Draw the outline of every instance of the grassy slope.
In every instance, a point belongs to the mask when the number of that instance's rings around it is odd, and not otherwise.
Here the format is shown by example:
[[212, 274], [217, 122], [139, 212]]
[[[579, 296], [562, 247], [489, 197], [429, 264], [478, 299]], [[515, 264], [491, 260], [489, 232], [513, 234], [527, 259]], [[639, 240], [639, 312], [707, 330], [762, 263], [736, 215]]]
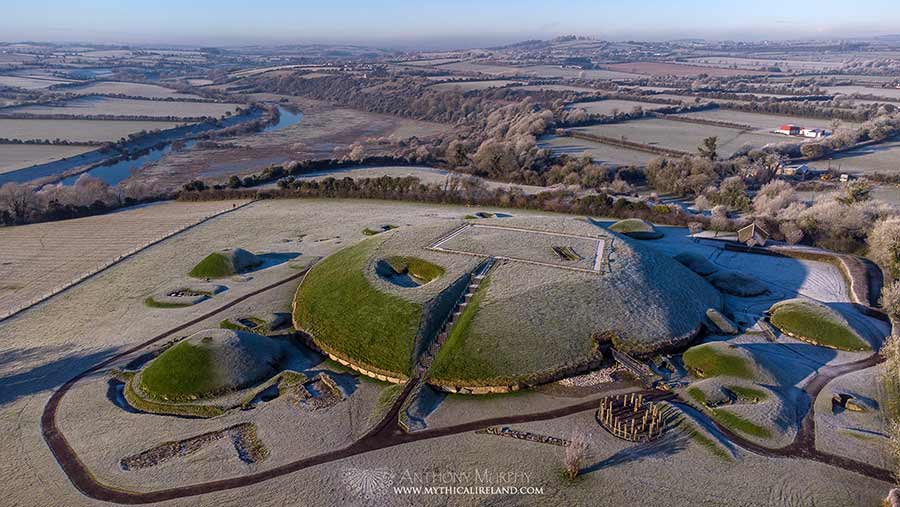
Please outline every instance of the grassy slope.
[[477, 379], [490, 378], [496, 376], [497, 372], [492, 363], [484, 359], [477, 349], [479, 340], [472, 334], [471, 327], [483, 299], [490, 285], [490, 276], [483, 281], [452, 328], [446, 341], [441, 348], [430, 370], [431, 377], [437, 379]]
[[412, 351], [422, 312], [422, 307], [399, 297], [376, 290], [364, 276], [364, 270], [369, 256], [378, 243], [372, 239], [339, 251], [316, 265], [307, 275], [297, 294], [295, 321], [318, 341], [353, 360], [392, 372], [407, 374], [411, 368]]
[[733, 385], [725, 386], [736, 395], [739, 399], [746, 400], [754, 400], [763, 401], [769, 397], [766, 392], [753, 388]]
[[194, 345], [185, 341], [173, 346], [162, 354], [143, 370], [141, 381], [141, 388], [147, 395], [157, 399], [174, 400], [186, 400], [193, 396], [200, 396], [217, 393], [220, 387], [211, 358], [209, 350], [203, 347]]
[[653, 232], [654, 228], [644, 221], [639, 219], [623, 219], [610, 226], [610, 229], [616, 232], [622, 233], [645, 232]]
[[703, 344], [691, 348], [684, 353], [683, 358], [685, 366], [693, 373], [700, 377], [713, 377], [723, 375], [744, 378], [752, 378], [753, 374], [746, 360], [740, 356], [723, 353], [707, 344]]
[[859, 339], [854, 332], [841, 322], [829, 317], [828, 312], [814, 305], [796, 301], [778, 304], [771, 318], [772, 323], [781, 330], [806, 339], [815, 343], [835, 348], [840, 350], [857, 351], [871, 350], [868, 344]]
[[721, 425], [731, 430], [743, 433], [760, 438], [768, 438], [772, 435], [769, 430], [731, 412], [721, 409], [711, 409], [709, 412], [713, 418]]
[[230, 276], [234, 274], [234, 270], [230, 261], [222, 254], [216, 252], [209, 255], [202, 260], [190, 271], [189, 275], [196, 278], [220, 278]]

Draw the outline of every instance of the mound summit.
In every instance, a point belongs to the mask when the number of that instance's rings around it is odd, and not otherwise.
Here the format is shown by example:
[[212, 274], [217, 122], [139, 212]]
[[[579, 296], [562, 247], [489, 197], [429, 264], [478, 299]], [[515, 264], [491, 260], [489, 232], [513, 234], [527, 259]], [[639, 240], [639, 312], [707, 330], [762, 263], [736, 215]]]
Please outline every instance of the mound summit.
[[[293, 319], [296, 327], [308, 333], [315, 344], [329, 354], [365, 370], [400, 379], [407, 378], [413, 365], [431, 346], [452, 310], [459, 311], [429, 370], [430, 382], [441, 386], [533, 384], [552, 380], [593, 364], [600, 341], [611, 341], [615, 347], [638, 355], [685, 344], [699, 332], [708, 308], [721, 308], [721, 294], [705, 280], [676, 261], [634, 241], [573, 218], [532, 217], [495, 219], [399, 229], [388, 235], [377, 236], [337, 252], [312, 268], [295, 294]], [[400, 258], [429, 266], [429, 281], [421, 284], [398, 284], [383, 274], [386, 262]], [[479, 284], [472, 284], [474, 273], [489, 257], [496, 261]], [[476, 290], [462, 307], [455, 305], [468, 290]]]
[[211, 397], [245, 388], [268, 379], [278, 372], [277, 365], [286, 353], [280, 343], [270, 338], [250, 333], [225, 329], [211, 329], [199, 332], [173, 345], [149, 363], [141, 372], [140, 386], [143, 393], [149, 398], [168, 401], [185, 401]]
[[241, 248], [228, 248], [210, 254], [199, 262], [190, 272], [189, 275], [196, 278], [222, 278], [246, 272], [264, 263], [261, 257]]

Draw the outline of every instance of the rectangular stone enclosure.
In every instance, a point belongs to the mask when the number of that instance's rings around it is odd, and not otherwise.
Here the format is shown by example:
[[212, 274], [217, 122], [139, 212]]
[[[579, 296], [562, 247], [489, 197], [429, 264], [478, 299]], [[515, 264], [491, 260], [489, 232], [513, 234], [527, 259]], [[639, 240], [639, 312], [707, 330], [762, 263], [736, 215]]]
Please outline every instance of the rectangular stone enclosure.
[[466, 224], [441, 237], [427, 248], [434, 251], [484, 257], [493, 257], [498, 259], [599, 274], [605, 270], [608, 236], [591, 236], [494, 225]]

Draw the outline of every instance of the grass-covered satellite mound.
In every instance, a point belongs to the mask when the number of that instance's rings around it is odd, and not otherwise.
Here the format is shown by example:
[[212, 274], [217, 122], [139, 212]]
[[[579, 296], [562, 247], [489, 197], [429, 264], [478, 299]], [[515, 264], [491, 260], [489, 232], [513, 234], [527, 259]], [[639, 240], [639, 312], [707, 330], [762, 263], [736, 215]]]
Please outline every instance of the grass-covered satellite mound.
[[610, 230], [637, 239], [645, 240], [662, 238], [663, 234], [655, 229], [653, 225], [642, 219], [633, 218], [621, 220], [610, 226]]
[[725, 342], [712, 342], [691, 347], [683, 355], [684, 366], [694, 375], [701, 378], [708, 378], [722, 376], [751, 379], [755, 376], [752, 359], [745, 352]]
[[[599, 342], [612, 340], [615, 347], [638, 355], [687, 344], [701, 328], [708, 308], [721, 308], [721, 294], [703, 279], [679, 263], [632, 240], [613, 235], [587, 222], [561, 217], [517, 217], [404, 228], [343, 249], [313, 267], [295, 294], [294, 326], [308, 333], [321, 349], [360, 368], [401, 379], [407, 377], [418, 358], [434, 343], [443, 323], [454, 310], [457, 314], [428, 371], [430, 383], [441, 386], [489, 386], [530, 385], [552, 380], [596, 361]], [[479, 285], [471, 278], [489, 256], [497, 260]], [[579, 254], [578, 260], [561, 259], [558, 249], [571, 249]], [[466, 304], [456, 307], [464, 294]]]
[[234, 248], [213, 252], [203, 259], [190, 271], [189, 275], [196, 278], [222, 278], [238, 274], [244, 273], [262, 264], [263, 260], [258, 256], [241, 248]]
[[810, 300], [797, 298], [777, 303], [770, 308], [771, 316], [771, 322], [783, 332], [795, 338], [815, 344], [846, 351], [863, 351], [870, 350], [869, 344], [854, 331], [844, 317], [825, 304]]
[[272, 377], [278, 370], [277, 365], [284, 355], [282, 343], [270, 338], [249, 333], [224, 329], [214, 329], [200, 332], [170, 347], [147, 365], [140, 373], [140, 390], [147, 398], [163, 401], [190, 401], [212, 397], [248, 387]]

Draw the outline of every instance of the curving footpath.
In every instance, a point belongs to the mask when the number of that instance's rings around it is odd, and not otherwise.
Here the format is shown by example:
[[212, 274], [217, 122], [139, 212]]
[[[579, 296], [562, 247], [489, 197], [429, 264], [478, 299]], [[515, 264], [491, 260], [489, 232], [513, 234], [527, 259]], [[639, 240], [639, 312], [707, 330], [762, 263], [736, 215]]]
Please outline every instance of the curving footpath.
[[[292, 462], [249, 475], [179, 487], [147, 492], [128, 491], [99, 482], [78, 456], [58, 427], [56, 420], [61, 400], [77, 382], [134, 353], [262, 293], [296, 280], [305, 275], [305, 270], [249, 293], [103, 361], [72, 378], [53, 393], [44, 408], [41, 418], [42, 435], [55, 458], [73, 485], [83, 494], [93, 499], [122, 504], [143, 504], [183, 498], [248, 486], [318, 465], [335, 461], [376, 450], [418, 441], [469, 432], [491, 426], [548, 420], [596, 409], [602, 395], [580, 403], [548, 411], [479, 420], [447, 427], [430, 429], [412, 433], [401, 431], [399, 424], [399, 410], [415, 386], [415, 381], [408, 381], [404, 390], [381, 421], [358, 440], [343, 448]], [[891, 476], [889, 471], [841, 457], [815, 450], [814, 411], [814, 398], [829, 381], [841, 375], [878, 364], [880, 357], [874, 355], [860, 361], [825, 368], [804, 388], [813, 401], [793, 443], [781, 449], [770, 449], [737, 435], [713, 422], [721, 432], [739, 446], [763, 456], [797, 457], [815, 460], [888, 482]], [[658, 390], [640, 391], [648, 396], [659, 394]]]

